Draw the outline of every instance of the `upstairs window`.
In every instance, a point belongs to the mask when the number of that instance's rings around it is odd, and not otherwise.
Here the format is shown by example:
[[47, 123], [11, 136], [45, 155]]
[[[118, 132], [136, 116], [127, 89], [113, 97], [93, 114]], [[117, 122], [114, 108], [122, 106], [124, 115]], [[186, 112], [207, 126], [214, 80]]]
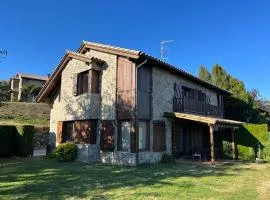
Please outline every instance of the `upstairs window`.
[[90, 92], [91, 93], [100, 93], [100, 71], [92, 69], [91, 70], [82, 72], [78, 74], [75, 74], [74, 79], [74, 86], [73, 91], [75, 96], [78, 95]]
[[88, 83], [89, 71], [84, 71], [86, 72], [79, 73], [77, 77], [77, 95], [83, 94], [88, 92]]

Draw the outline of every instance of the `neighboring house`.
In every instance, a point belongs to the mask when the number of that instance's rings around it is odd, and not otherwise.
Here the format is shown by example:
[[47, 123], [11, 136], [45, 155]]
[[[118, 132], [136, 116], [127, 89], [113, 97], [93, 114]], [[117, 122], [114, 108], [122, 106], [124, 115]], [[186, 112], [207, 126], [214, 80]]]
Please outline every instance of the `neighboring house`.
[[33, 75], [27, 74], [17, 73], [15, 76], [10, 79], [10, 85], [11, 101], [31, 102], [33, 101], [34, 96], [29, 92], [24, 92], [24, 88], [31, 85], [39, 87], [42, 87], [48, 79], [48, 77], [46, 76]]
[[225, 129], [228, 134], [223, 137], [232, 142], [232, 149], [235, 157], [236, 144], [234, 140], [234, 132], [241, 122], [224, 119], [224, 107], [223, 99], [224, 95], [230, 95], [230, 93], [198, 78], [180, 69], [142, 52], [123, 48], [89, 42], [84, 42], [76, 52], [67, 52], [64, 56], [55, 70], [40, 92], [37, 98], [37, 102], [47, 102], [51, 107], [50, 130], [56, 137], [56, 144], [71, 140], [77, 142], [79, 151], [78, 160], [88, 162], [100, 161], [113, 164], [134, 165], [145, 163], [155, 163], [159, 161], [163, 152], [171, 153], [177, 156], [197, 156], [203, 152], [214, 163], [222, 143], [222, 135], [220, 130]]

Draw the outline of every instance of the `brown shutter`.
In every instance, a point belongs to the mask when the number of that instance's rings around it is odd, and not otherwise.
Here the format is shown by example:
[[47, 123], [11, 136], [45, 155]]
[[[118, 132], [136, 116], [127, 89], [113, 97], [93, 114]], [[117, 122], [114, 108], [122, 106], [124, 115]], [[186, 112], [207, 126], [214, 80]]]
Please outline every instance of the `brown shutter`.
[[130, 133], [130, 152], [135, 153], [136, 151], [136, 138], [135, 123], [133, 122], [131, 122]]
[[154, 122], [153, 123], [153, 136], [154, 134], [153, 143], [153, 151], [156, 152], [161, 152], [166, 150], [166, 146], [165, 133], [165, 123], [162, 121], [156, 121]]
[[57, 124], [57, 142], [58, 144], [62, 143], [62, 136], [63, 126], [63, 122], [61, 121], [60, 120]]
[[122, 133], [121, 135], [122, 131], [121, 130], [122, 126], [121, 128], [122, 122], [118, 122], [118, 128], [117, 143], [117, 150], [120, 151], [122, 150]]
[[91, 70], [92, 74], [91, 77], [92, 75], [91, 80], [91, 93], [99, 93], [99, 71], [95, 70]]
[[77, 78], [78, 74], [74, 74], [73, 77], [73, 95], [76, 96], [77, 94]]

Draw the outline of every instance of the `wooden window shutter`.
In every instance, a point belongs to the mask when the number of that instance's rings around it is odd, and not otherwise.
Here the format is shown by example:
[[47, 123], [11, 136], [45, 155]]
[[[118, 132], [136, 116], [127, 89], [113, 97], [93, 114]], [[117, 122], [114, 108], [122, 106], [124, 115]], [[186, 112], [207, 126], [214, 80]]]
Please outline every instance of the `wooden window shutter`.
[[91, 93], [99, 93], [99, 89], [100, 91], [99, 86], [100, 84], [99, 83], [100, 79], [99, 81], [99, 73], [100, 75], [99, 71], [95, 70], [91, 70], [92, 74], [91, 77], [92, 75], [91, 80]]
[[153, 137], [154, 135], [153, 142], [153, 151], [156, 152], [161, 152], [166, 150], [166, 146], [165, 129], [165, 123], [162, 121], [154, 121], [153, 124]]
[[60, 120], [57, 124], [57, 142], [58, 144], [62, 143], [62, 138], [63, 126], [63, 122], [61, 121]]
[[117, 142], [117, 150], [120, 151], [122, 150], [122, 136], [121, 132], [122, 134], [121, 129], [121, 122], [118, 122], [118, 127]]
[[136, 142], [136, 138], [135, 123], [133, 122], [131, 122], [130, 133], [130, 152], [135, 153], [137, 148], [136, 145], [137, 147]]
[[78, 92], [77, 83], [78, 85], [77, 81], [78, 82], [77, 80], [78, 74], [74, 74], [73, 77], [73, 95], [76, 96], [77, 96]]

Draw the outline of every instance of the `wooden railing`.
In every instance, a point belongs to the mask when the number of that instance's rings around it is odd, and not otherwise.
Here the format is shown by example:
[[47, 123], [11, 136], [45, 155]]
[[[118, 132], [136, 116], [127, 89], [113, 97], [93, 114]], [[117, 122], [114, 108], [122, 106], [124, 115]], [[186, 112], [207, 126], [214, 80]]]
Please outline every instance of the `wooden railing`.
[[201, 101], [193, 99], [185, 98], [180, 98], [174, 97], [173, 100], [173, 106], [174, 112], [182, 112], [199, 114], [207, 116], [218, 117], [223, 118], [223, 107], [219, 107], [217, 106], [211, 105], [205, 101]]

